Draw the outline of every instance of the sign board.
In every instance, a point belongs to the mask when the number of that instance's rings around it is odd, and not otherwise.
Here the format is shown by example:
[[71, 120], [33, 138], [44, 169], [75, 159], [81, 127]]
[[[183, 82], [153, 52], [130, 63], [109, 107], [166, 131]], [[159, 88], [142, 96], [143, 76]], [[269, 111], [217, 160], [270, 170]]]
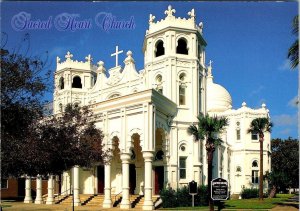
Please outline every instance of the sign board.
[[228, 198], [228, 184], [227, 180], [220, 178], [216, 178], [211, 181], [211, 198], [214, 200], [227, 200]]
[[193, 181], [189, 182], [189, 193], [190, 195], [195, 194], [195, 196], [198, 192], [197, 185], [197, 181], [196, 183], [193, 179]]

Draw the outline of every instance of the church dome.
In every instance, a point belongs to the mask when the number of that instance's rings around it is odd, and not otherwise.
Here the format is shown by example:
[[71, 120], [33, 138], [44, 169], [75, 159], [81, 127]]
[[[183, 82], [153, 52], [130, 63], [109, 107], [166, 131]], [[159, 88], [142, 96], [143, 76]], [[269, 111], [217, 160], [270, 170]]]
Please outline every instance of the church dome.
[[[223, 112], [231, 108], [232, 106], [232, 100], [231, 96], [227, 90], [222, 86], [213, 82], [213, 78], [211, 74], [210, 75], [209, 73], [207, 80], [207, 112]], [[211, 68], [209, 67], [210, 70], [208, 71], [211, 73]]]

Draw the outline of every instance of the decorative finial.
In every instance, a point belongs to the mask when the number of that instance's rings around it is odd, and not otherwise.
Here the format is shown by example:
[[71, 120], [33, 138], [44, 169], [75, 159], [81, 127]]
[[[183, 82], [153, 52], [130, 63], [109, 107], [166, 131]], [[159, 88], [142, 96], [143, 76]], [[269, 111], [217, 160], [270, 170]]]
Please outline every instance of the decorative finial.
[[56, 59], [57, 63], [60, 63], [60, 59], [61, 61], [60, 57], [57, 56]]
[[213, 61], [211, 59], [209, 62], [209, 67], [208, 65], [207, 72], [209, 77], [212, 77], [212, 65]]
[[87, 57], [84, 58], [88, 61], [86, 62], [92, 62], [93, 59], [92, 58], [90, 53]]
[[102, 61], [100, 61], [96, 64], [98, 64], [98, 69], [96, 70], [103, 72], [105, 71], [104, 62]]
[[130, 63], [134, 63], [134, 60], [132, 56], [132, 51], [129, 50], [126, 55], [127, 55], [127, 57], [124, 61], [125, 65], [128, 65]]
[[132, 57], [132, 51], [128, 51], [126, 55], [129, 57]]
[[245, 103], [247, 102], [243, 102], [242, 105], [242, 107], [246, 107], [247, 104]]
[[176, 11], [174, 8], [173, 10], [171, 5], [169, 5], [168, 8], [169, 9], [165, 11], [165, 14], [167, 14], [167, 17], [173, 17], [173, 13], [177, 12]]
[[155, 15], [154, 17], [151, 13], [149, 17], [149, 24], [153, 23], [153, 22], [155, 18]]
[[71, 51], [68, 51], [66, 55], [65, 54], [65, 58], [68, 60], [71, 60], [73, 56], [74, 55], [69, 52]]
[[196, 16], [195, 11], [193, 8], [189, 13], [188, 11], [188, 15], [192, 18], [191, 19], [195, 20]]
[[199, 25], [200, 33], [204, 32], [203, 31], [203, 26], [204, 28], [203, 22], [200, 22]]
[[266, 109], [264, 108], [266, 108], [266, 104], [264, 102], [262, 105], [262, 108]]

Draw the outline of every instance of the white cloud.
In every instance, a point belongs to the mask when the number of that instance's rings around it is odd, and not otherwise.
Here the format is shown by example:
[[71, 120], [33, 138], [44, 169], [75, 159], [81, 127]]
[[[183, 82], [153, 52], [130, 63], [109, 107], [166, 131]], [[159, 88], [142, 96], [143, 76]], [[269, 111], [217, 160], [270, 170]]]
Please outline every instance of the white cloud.
[[260, 85], [260, 86], [251, 92], [250, 91], [250, 96], [257, 95], [258, 94], [266, 88], [262, 85]]
[[286, 126], [297, 125], [298, 121], [297, 120], [297, 114], [293, 115], [283, 114], [279, 115], [276, 115], [271, 118], [272, 121], [274, 122], [275, 126]]
[[287, 59], [285, 60], [284, 61], [278, 68], [280, 70], [291, 70], [290, 65], [290, 61]]
[[287, 128], [282, 130], [279, 132], [279, 133], [283, 135], [289, 135], [291, 133], [291, 129]]
[[295, 96], [295, 97], [291, 99], [288, 103], [288, 104], [290, 107], [294, 107], [297, 108], [299, 103], [299, 101], [298, 96]]

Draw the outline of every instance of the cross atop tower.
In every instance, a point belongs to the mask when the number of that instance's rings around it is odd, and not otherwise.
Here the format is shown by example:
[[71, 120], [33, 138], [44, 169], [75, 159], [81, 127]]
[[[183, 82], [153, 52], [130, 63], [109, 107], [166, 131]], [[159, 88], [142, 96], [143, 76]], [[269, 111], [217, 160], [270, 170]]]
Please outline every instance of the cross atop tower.
[[65, 54], [65, 58], [68, 60], [72, 60], [71, 59], [73, 56], [74, 55], [69, 52], [71, 51], [68, 51], [66, 55]]
[[116, 56], [116, 68], [118, 65], [118, 54], [124, 53], [123, 52], [123, 50], [119, 51], [118, 46], [116, 46], [116, 52], [110, 55], [112, 56]]
[[171, 8], [173, 7], [170, 5], [169, 4], [167, 11], [166, 9], [165, 14], [167, 14], [167, 17], [172, 17], [173, 15], [174, 12], [175, 14], [176, 10]]

